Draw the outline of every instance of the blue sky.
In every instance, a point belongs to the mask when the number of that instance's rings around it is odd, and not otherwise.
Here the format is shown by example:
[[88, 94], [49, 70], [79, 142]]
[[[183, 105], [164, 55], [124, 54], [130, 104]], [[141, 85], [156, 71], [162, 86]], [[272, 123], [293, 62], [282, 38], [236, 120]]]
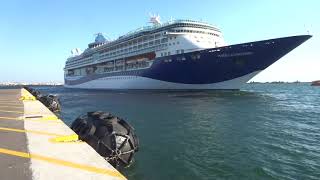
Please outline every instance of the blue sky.
[[0, 7], [0, 82], [14, 81], [19, 82], [63, 82], [63, 69], [66, 58], [70, 55], [70, 50], [77, 47], [82, 49], [86, 48], [87, 44], [94, 40], [94, 33], [102, 32], [112, 39], [141, 26], [147, 25], [149, 12], [159, 13], [163, 22], [171, 18], [179, 19], [188, 18], [196, 20], [202, 20], [214, 24], [223, 31], [225, 40], [229, 44], [239, 43], [300, 34], [307, 34], [308, 30], [314, 37], [271, 66], [252, 80], [257, 81], [293, 81], [297, 80], [308, 81], [320, 79], [320, 0], [306, 0], [302, 1], [294, 0], [269, 0], [265, 1], [247, 0], [224, 0], [219, 1], [207, 0], [166, 0], [156, 1], [146, 0], [135, 1], [79, 0], [75, 1], [67, 0], [37, 0], [31, 1], [3, 0]]

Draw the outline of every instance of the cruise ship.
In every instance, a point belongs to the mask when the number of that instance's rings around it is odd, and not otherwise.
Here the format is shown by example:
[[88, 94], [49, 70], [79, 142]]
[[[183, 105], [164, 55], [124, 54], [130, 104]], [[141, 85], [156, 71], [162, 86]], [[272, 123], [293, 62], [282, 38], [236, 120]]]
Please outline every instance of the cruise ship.
[[224, 40], [221, 30], [214, 26], [204, 22], [189, 20], [171, 20], [165, 23], [161, 23], [159, 15], [150, 17], [150, 26], [143, 27], [119, 37], [115, 40], [109, 40], [104, 37], [102, 33], [97, 34], [94, 42], [88, 44], [88, 48], [82, 52], [77, 48], [71, 51], [72, 55], [67, 59], [64, 70], [65, 87], [71, 88], [94, 89], [164, 89], [171, 90], [212, 89], [238, 90], [247, 82], [259, 73], [301, 44], [311, 37], [310, 35], [304, 35], [285, 37], [245, 43], [233, 45], [227, 45]]

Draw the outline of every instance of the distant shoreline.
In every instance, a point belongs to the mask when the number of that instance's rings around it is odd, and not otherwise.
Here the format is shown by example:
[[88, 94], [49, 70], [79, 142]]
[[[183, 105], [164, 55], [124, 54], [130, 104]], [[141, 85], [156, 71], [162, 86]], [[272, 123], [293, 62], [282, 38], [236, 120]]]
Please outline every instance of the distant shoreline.
[[[0, 87], [15, 87], [32, 86], [62, 86], [65, 84], [61, 83], [0, 83]], [[310, 82], [299, 82], [301, 81], [291, 82], [276, 81], [268, 82], [257, 82], [251, 81], [253, 82], [248, 82], [245, 84], [291, 84], [308, 83], [312, 83]]]
[[0, 84], [0, 87], [16, 87], [31, 86], [35, 87], [39, 86], [43, 86], [41, 87], [46, 86], [63, 86], [63, 84]]
[[287, 82], [279, 81], [265, 82], [257, 82], [251, 81], [253, 82], [247, 82], [247, 84], [290, 84], [305, 83], [312, 83], [310, 82], [303, 82], [299, 81], [293, 82]]

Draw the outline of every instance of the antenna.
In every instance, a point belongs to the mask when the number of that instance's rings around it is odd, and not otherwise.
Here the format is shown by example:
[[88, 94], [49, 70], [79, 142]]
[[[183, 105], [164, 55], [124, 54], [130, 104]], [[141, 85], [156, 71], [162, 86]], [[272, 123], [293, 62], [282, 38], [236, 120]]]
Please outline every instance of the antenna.
[[99, 33], [95, 33], [94, 36], [103, 35], [101, 32], [97, 32]]
[[150, 18], [149, 23], [152, 23], [154, 25], [161, 25], [160, 17], [159, 14], [155, 15], [157, 14], [153, 14], [149, 13]]
[[171, 23], [173, 21], [173, 17], [171, 15], [170, 20]]

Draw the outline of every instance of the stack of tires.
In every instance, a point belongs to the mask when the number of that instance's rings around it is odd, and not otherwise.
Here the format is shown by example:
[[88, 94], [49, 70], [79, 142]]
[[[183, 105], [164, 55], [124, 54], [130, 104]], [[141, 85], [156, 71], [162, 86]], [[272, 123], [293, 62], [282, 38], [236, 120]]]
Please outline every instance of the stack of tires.
[[80, 116], [72, 123], [71, 127], [78, 135], [80, 139], [86, 142], [91, 146], [113, 166], [118, 169], [129, 166], [133, 161], [133, 157], [134, 153], [138, 151], [139, 146], [139, 142], [133, 128], [124, 120], [109, 113], [104, 112], [100, 111], [94, 112], [88, 112], [87, 114]]
[[40, 97], [39, 100], [41, 102], [50, 110], [53, 112], [60, 112], [61, 108], [60, 102], [57, 96], [56, 96], [49, 94], [50, 95], [45, 95]]
[[38, 100], [44, 104], [47, 108], [53, 112], [59, 112], [61, 111], [61, 107], [60, 102], [57, 96], [51, 95], [52, 94], [46, 95], [42, 95], [40, 92], [40, 91], [33, 89], [29, 87], [24, 87], [24, 89], [25, 89], [29, 92]]
[[29, 87], [24, 87], [24, 89], [25, 89], [30, 93], [37, 99], [39, 99], [41, 97], [41, 93], [37, 90], [33, 89]]

